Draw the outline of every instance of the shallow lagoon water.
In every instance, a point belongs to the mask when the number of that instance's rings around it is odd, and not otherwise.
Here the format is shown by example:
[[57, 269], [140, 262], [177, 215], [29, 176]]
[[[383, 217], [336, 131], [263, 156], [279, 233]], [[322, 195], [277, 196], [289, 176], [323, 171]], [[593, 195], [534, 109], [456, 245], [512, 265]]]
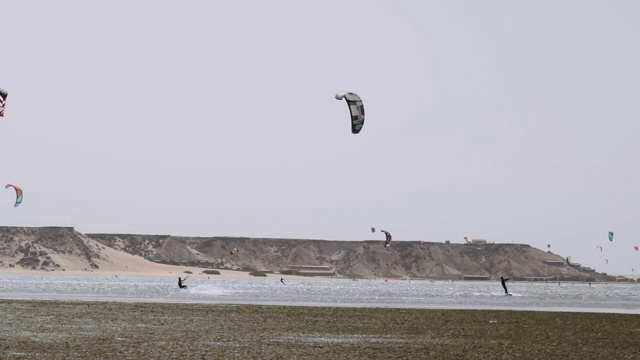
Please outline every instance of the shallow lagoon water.
[[0, 299], [11, 299], [103, 301], [230, 304], [366, 307], [453, 309], [485, 309], [627, 313], [640, 314], [640, 284], [594, 283], [534, 283], [517, 282], [508, 284], [512, 296], [505, 296], [500, 283], [495, 281], [469, 282], [420, 281], [392, 280], [386, 282], [379, 280], [370, 281], [366, 280], [354, 281], [346, 279], [314, 280], [285, 280], [286, 284], [280, 283], [279, 278], [233, 279], [200, 278], [187, 280], [188, 289], [178, 289], [177, 279], [136, 277], [9, 275], [0, 275]]

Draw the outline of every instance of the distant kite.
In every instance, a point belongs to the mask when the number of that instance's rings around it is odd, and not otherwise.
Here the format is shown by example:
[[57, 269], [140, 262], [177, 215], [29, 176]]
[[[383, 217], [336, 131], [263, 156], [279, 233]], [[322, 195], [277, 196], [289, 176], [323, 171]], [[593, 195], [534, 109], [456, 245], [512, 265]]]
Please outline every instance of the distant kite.
[[12, 187], [15, 189], [16, 195], [16, 200], [14, 206], [14, 207], [18, 207], [21, 203], [23, 199], [23, 192], [21, 188], [17, 185], [13, 184], [8, 184], [4, 187], [7, 188]]
[[5, 106], [7, 97], [8, 96], [8, 92], [2, 89], [0, 89], [0, 117], [4, 117]]
[[371, 232], [374, 233], [375, 233], [375, 229], [376, 231], [375, 227], [371, 227]]
[[600, 248], [599, 249], [601, 253], [603, 249], [602, 246], [598, 245], [597, 247], [596, 245], [596, 249]]
[[392, 236], [389, 232], [385, 230], [381, 230], [381, 232], [385, 233], [385, 236], [386, 238], [384, 246], [387, 247], [389, 247], [392, 240]]
[[357, 94], [349, 92], [348, 93], [340, 92], [335, 95], [335, 99], [340, 100], [345, 99], [348, 105], [351, 115], [351, 128], [352, 134], [358, 134], [361, 130], [364, 124], [365, 114], [362, 100]]
[[468, 236], [464, 236], [463, 239], [466, 240], [464, 241], [468, 243], [469, 241]]
[[613, 241], [614, 236], [614, 232], [610, 232], [612, 231], [608, 232], [608, 237], [610, 241]]

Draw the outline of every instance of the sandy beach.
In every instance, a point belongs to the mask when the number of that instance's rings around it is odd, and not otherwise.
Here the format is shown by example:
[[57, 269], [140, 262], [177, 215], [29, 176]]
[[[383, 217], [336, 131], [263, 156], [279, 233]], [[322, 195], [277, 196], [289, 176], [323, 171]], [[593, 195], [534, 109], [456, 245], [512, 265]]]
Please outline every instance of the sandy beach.
[[[32, 275], [55, 276], [92, 276], [111, 277], [115, 276], [126, 277], [141, 277], [172, 278], [183, 277], [187, 276], [192, 279], [204, 279], [208, 278], [223, 279], [264, 279], [264, 277], [250, 275], [248, 272], [216, 269], [220, 274], [213, 275], [202, 273], [204, 271], [213, 269], [208, 269], [188, 267], [161, 265], [169, 267], [167, 269], [143, 271], [113, 270], [115, 271], [91, 270], [53, 271], [46, 271], [0, 268], [0, 275]], [[293, 279], [302, 280], [327, 279], [327, 277], [309, 277], [268, 273], [266, 278], [273, 279], [279, 279], [281, 278], [293, 280]]]
[[320, 359], [639, 359], [640, 355], [637, 339], [640, 334], [640, 315], [506, 311], [392, 309], [384, 308], [291, 307], [269, 306], [93, 302], [24, 301], [2, 300], [0, 304], [1, 319], [0, 356], [4, 359]]
[[[263, 279], [252, 275], [245, 271], [239, 271], [179, 266], [156, 263], [121, 251], [117, 251], [108, 247], [103, 247], [102, 252], [110, 261], [96, 260], [99, 269], [87, 268], [86, 263], [78, 261], [78, 257], [68, 257], [62, 254], [55, 254], [51, 255], [64, 271], [60, 270], [53, 271], [35, 270], [30, 270], [22, 268], [0, 266], [0, 274], [15, 275], [86, 276], [118, 276], [141, 277], [174, 278], [188, 276], [192, 278], [201, 278], [214, 277], [218, 279]], [[273, 274], [267, 274], [267, 277], [290, 279], [301, 279], [310, 280], [314, 277]], [[219, 271], [220, 275], [208, 275], [203, 272], [209, 270]], [[3, 263], [7, 263], [6, 259], [1, 259]]]

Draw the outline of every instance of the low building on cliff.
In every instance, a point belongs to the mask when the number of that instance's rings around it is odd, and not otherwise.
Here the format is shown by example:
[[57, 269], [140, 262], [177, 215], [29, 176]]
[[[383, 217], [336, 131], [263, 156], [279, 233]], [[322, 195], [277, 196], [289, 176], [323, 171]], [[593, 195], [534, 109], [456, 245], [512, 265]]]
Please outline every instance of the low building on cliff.
[[289, 265], [287, 270], [280, 271], [283, 274], [292, 274], [304, 276], [336, 276], [335, 270], [330, 267], [332, 266], [320, 265], [300, 265], [296, 264], [294, 265]]

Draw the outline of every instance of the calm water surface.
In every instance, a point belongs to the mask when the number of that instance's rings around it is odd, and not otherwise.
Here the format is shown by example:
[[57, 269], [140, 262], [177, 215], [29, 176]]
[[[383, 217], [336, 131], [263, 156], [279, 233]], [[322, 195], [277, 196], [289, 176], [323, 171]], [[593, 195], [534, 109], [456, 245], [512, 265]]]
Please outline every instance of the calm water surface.
[[421, 308], [446, 309], [490, 309], [627, 313], [640, 314], [640, 284], [595, 283], [591, 285], [583, 283], [509, 283], [509, 290], [514, 296], [505, 296], [500, 282], [389, 281], [313, 280], [285, 280], [286, 284], [281, 284], [278, 278], [234, 280], [228, 279], [187, 279], [188, 289], [178, 289], [177, 279], [125, 277], [94, 277], [19, 275], [0, 275], [0, 299], [11, 299], [105, 301], [232, 304], [248, 304], [363, 307]]

